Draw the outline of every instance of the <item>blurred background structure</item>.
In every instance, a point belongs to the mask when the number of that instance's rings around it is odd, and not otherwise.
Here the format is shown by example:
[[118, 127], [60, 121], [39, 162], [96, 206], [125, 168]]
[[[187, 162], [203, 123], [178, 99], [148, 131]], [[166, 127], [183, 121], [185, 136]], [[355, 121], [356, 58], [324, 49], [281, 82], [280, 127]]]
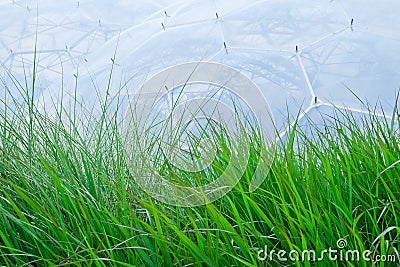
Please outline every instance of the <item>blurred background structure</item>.
[[[53, 105], [62, 99], [66, 102], [75, 97], [88, 105], [94, 105], [107, 94], [111, 96], [131, 95], [151, 76], [169, 67], [182, 63], [205, 61], [221, 63], [232, 67], [242, 72], [258, 86], [269, 102], [279, 130], [283, 132], [289, 121], [299, 114], [301, 118], [309, 116], [315, 122], [332, 113], [334, 105], [360, 115], [368, 111], [361, 101], [377, 107], [377, 111], [390, 117], [400, 86], [400, 18], [393, 10], [400, 10], [400, 2], [392, 0], [375, 1], [369, 0], [333, 0], [299, 1], [202, 0], [182, 1], [165, 0], [151, 1], [146, 0], [128, 1], [84, 0], [78, 1], [24, 0], [18, 1], [0, 0], [0, 75], [4, 86], [0, 86], [0, 95], [13, 90], [13, 78], [22, 83], [31, 79], [35, 52], [37, 56], [37, 83], [35, 89], [35, 101], [50, 114]], [[107, 86], [112, 68], [112, 84]]]

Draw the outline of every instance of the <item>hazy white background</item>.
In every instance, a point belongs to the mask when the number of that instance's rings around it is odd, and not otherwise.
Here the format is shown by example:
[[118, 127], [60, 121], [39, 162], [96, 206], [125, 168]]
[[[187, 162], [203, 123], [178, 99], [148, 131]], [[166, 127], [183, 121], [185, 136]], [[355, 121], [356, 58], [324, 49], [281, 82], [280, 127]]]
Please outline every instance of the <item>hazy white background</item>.
[[[52, 103], [58, 101], [64, 93], [63, 100], [68, 102], [68, 96], [74, 95], [75, 84], [78, 83], [77, 97], [89, 105], [96, 104], [97, 92], [104, 98], [111, 68], [114, 61], [113, 82], [109, 92], [111, 96], [132, 94], [150, 76], [170, 66], [186, 62], [207, 61], [222, 63], [240, 70], [262, 90], [270, 104], [279, 128], [285, 128], [287, 112], [294, 117], [299, 110], [318, 120], [321, 114], [332, 114], [332, 105], [350, 108], [355, 112], [365, 110], [347, 88], [351, 88], [357, 96], [373, 105], [379, 102], [385, 112], [390, 113], [400, 86], [400, 17], [396, 13], [400, 8], [400, 2], [392, 0], [375, 1], [369, 0], [336, 1], [332, 0], [303, 1], [289, 0], [252, 1], [246, 0], [216, 0], [182, 1], [162, 0], [108, 1], [104, 0], [58, 1], [49, 0], [35, 1], [12, 1], [0, 0], [0, 76], [4, 84], [14, 91], [10, 74], [20, 81], [26, 77], [30, 78], [36, 41], [38, 64], [37, 73], [38, 77], [35, 98], [42, 107], [51, 112]], [[0, 86], [0, 98], [4, 95], [5, 86]]]

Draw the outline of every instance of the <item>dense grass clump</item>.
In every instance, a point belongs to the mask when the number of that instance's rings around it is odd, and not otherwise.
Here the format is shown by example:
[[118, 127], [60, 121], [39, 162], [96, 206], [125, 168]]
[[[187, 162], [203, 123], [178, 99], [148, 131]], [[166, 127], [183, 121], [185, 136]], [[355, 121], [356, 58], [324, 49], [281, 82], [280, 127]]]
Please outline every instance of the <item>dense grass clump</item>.
[[[78, 120], [60, 106], [58, 113], [51, 119], [37, 109], [33, 102], [34, 91], [21, 91], [22, 98], [18, 99], [7, 93], [1, 102], [0, 125], [0, 264], [8, 266], [46, 266], [51, 265], [70, 266], [287, 266], [396, 266], [399, 262], [400, 208], [400, 134], [396, 126], [399, 122], [396, 111], [392, 121], [372, 115], [357, 119], [338, 109], [337, 115], [345, 120], [334, 117], [322, 127], [305, 130], [294, 125], [283, 140], [278, 140], [275, 159], [265, 182], [253, 193], [248, 192], [250, 177], [244, 177], [230, 193], [214, 203], [194, 208], [172, 207], [155, 201], [136, 186], [128, 168], [117, 114], [108, 112], [108, 101], [97, 118], [88, 112]], [[338, 239], [346, 239], [345, 250], [371, 250], [370, 259], [375, 259], [376, 255], [395, 255], [394, 262], [350, 261], [340, 260], [318, 259], [322, 251], [329, 248], [338, 249]], [[263, 259], [266, 250], [298, 251], [315, 250], [318, 256], [316, 260], [291, 261], [286, 253], [287, 261], [279, 260], [277, 255]], [[257, 164], [257, 153], [251, 153], [250, 166]], [[244, 174], [251, 176], [251, 169]]]

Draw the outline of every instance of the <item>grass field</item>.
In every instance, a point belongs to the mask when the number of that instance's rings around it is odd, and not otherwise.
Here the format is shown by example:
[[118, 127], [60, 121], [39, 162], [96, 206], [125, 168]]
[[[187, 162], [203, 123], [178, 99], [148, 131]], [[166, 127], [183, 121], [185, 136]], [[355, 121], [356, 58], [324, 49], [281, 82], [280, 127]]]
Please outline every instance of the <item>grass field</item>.
[[[10, 94], [1, 97], [0, 118], [0, 264], [7, 266], [258, 266], [399, 266], [400, 206], [400, 134], [397, 127], [399, 120], [397, 109], [392, 120], [383, 120], [376, 115], [366, 116], [360, 121], [343, 111], [337, 110], [338, 117], [347, 117], [324, 127], [314, 128], [311, 135], [295, 125], [290, 130], [285, 140], [278, 140], [275, 159], [265, 181], [257, 191], [248, 192], [251, 168], [247, 170], [243, 178], [233, 190], [224, 197], [208, 205], [192, 208], [168, 206], [154, 200], [134, 184], [126, 159], [118, 116], [108, 113], [105, 103], [101, 116], [95, 117], [88, 113], [81, 122], [71, 114], [63, 112], [51, 119], [37, 110], [34, 104], [34, 86], [20, 85], [14, 82], [24, 100], [18, 101]], [[360, 261], [344, 258], [345, 252], [357, 249], [360, 253]], [[304, 251], [315, 250], [317, 259], [301, 262]], [[258, 159], [253, 153], [248, 166], [255, 165]], [[371, 261], [363, 260], [361, 254], [367, 250], [372, 252], [367, 256]], [[388, 262], [372, 262], [379, 255]], [[328, 257], [329, 248], [338, 252]], [[284, 249], [286, 255], [276, 253]], [[322, 252], [326, 256], [319, 260]]]

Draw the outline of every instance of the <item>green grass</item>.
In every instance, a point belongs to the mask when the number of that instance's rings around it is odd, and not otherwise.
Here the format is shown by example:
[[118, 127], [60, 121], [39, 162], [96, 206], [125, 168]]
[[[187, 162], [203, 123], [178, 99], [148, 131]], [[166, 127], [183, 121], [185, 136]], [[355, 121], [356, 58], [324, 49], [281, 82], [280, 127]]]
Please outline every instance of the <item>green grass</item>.
[[[395, 125], [399, 120], [396, 109], [393, 121], [383, 120], [374, 115], [364, 117], [361, 121], [338, 109], [336, 117], [346, 117], [345, 121], [332, 118], [333, 124], [326, 123], [324, 131], [314, 128], [312, 137], [294, 124], [285, 140], [278, 140], [275, 159], [265, 181], [258, 190], [250, 193], [248, 189], [252, 172], [251, 167], [247, 168], [244, 176], [234, 189], [224, 197], [208, 205], [191, 208], [168, 206], [151, 198], [135, 184], [128, 167], [118, 114], [107, 112], [111, 99], [105, 101], [99, 117], [81, 107], [84, 116], [77, 117], [60, 106], [58, 115], [51, 119], [37, 110], [33, 102], [35, 85], [21, 84], [14, 80], [14, 87], [20, 90], [22, 101], [13, 98], [5, 84], [6, 94], [1, 100], [0, 117], [0, 264], [7, 266], [258, 266], [396, 266], [396, 263], [386, 263], [330, 261], [310, 262], [278, 261], [276, 254], [272, 261], [260, 261], [257, 256], [259, 249], [296, 251], [335, 249], [337, 240], [343, 237], [348, 243], [346, 249], [363, 251], [369, 248], [379, 254], [397, 255], [399, 248], [400, 220], [400, 135]], [[252, 152], [249, 161], [249, 167], [258, 163], [257, 153]], [[170, 168], [163, 173], [174, 175]], [[224, 165], [222, 160], [219, 165], [215, 163], [217, 169]]]

